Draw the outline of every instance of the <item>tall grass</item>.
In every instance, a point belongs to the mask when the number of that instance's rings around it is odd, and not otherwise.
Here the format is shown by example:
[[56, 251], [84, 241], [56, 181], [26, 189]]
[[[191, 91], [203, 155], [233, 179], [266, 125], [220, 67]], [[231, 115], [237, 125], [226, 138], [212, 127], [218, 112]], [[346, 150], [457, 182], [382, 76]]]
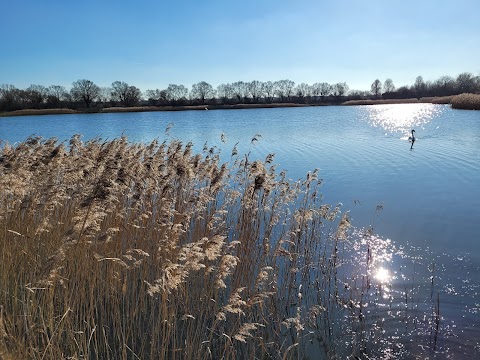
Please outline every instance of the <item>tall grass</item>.
[[424, 97], [420, 98], [400, 99], [375, 99], [377, 100], [372, 99], [352, 100], [347, 101], [342, 104], [344, 105], [368, 105], [391, 104], [398, 104], [421, 103], [444, 104], [449, 104], [454, 96], [444, 96], [442, 97]]
[[183, 111], [187, 110], [224, 109], [243, 109], [266, 108], [289, 107], [304, 107], [309, 105], [307, 104], [285, 103], [267, 103], [265, 104], [219, 104], [191, 105], [179, 105], [173, 106], [169, 105], [155, 106], [122, 107], [110, 107], [104, 108], [99, 112], [135, 112], [158, 111]]
[[[14, 147], [4, 144], [0, 159], [0, 357], [18, 359], [229, 359], [247, 358], [282, 359], [310, 356], [330, 358], [365, 357], [378, 351], [384, 331], [375, 318], [375, 297], [368, 294], [376, 287], [367, 270], [358, 278], [339, 271], [346, 263], [344, 250], [350, 227], [348, 213], [341, 213], [340, 207], [322, 204], [316, 170], [297, 182], [288, 181], [284, 172], [276, 173], [272, 154], [263, 161], [253, 161], [247, 156], [237, 156], [235, 148], [229, 164], [220, 164], [218, 151], [206, 148], [202, 154], [192, 154], [192, 144], [183, 144], [178, 141], [132, 145], [124, 138], [104, 142], [98, 139], [84, 142], [74, 135], [67, 146], [52, 139], [31, 138]], [[356, 254], [372, 264], [370, 243], [364, 239]]]
[[38, 115], [61, 114], [71, 114], [78, 113], [77, 111], [70, 109], [66, 108], [63, 108], [59, 109], [28, 109], [18, 110], [2, 113], [0, 113], [0, 116], [17, 116]]
[[428, 97], [424, 97], [420, 98], [420, 102], [436, 104], [450, 104], [454, 96], [452, 95], [450, 96], [446, 96]]
[[463, 93], [452, 98], [451, 105], [452, 103], [452, 108], [459, 109], [476, 110], [480, 110], [480, 94]]
[[417, 103], [420, 101], [416, 98], [410, 98], [408, 99], [379, 99], [375, 100], [371, 99], [353, 100], [350, 100], [343, 103], [343, 105], [369, 105], [390, 104], [402, 104], [413, 103]]

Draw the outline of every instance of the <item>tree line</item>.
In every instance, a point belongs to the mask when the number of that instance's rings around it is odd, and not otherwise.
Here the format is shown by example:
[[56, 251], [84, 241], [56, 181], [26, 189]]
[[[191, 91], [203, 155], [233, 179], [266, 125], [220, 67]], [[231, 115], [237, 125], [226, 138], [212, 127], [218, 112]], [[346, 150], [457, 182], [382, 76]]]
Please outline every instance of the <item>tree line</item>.
[[43, 86], [39, 85], [31, 85], [25, 89], [19, 89], [12, 85], [4, 84], [0, 86], [0, 111], [10, 111], [22, 109], [37, 109], [58, 108], [87, 109], [117, 106], [131, 107], [136, 106], [174, 106], [208, 104], [251, 104], [274, 103], [305, 103], [309, 104], [338, 103], [348, 100], [375, 99], [396, 99], [444, 96], [480, 92], [480, 76], [475, 76], [471, 73], [465, 72], [454, 78], [450, 76], [443, 76], [434, 81], [424, 81], [422, 76], [418, 76], [413, 84], [396, 88], [390, 77], [382, 83], [378, 78], [372, 83], [370, 91], [350, 90], [346, 82], [331, 84], [324, 82], [318, 82], [310, 85], [305, 83], [296, 84], [292, 80], [266, 81], [266, 82], [255, 80], [248, 82], [238, 81], [233, 83], [221, 84], [215, 88], [205, 81], [193, 84], [190, 90], [183, 85], [171, 84], [165, 89], [150, 89], [143, 92], [137, 87], [122, 81], [115, 81], [108, 87], [102, 87], [87, 79], [81, 79], [73, 82], [70, 90], [60, 85]]

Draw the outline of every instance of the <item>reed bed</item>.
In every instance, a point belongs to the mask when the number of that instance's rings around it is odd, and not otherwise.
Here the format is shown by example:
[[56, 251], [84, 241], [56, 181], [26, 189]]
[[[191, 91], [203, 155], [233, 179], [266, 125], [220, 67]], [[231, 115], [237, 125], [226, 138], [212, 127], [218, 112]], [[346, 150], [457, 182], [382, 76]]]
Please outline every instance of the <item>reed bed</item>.
[[451, 105], [452, 103], [452, 108], [458, 109], [475, 110], [480, 110], [480, 94], [463, 93], [452, 98]]
[[350, 100], [343, 103], [343, 105], [369, 105], [390, 104], [404, 104], [413, 103], [417, 103], [420, 101], [416, 98], [411, 98], [409, 99], [381, 99], [373, 100], [369, 99], [357, 100]]
[[155, 111], [159, 111], [160, 109], [159, 107], [155, 106], [137, 106], [133, 107], [107, 107], [100, 110], [100, 112], [114, 113], [127, 112], [142, 112]]
[[[373, 262], [369, 239], [365, 236], [355, 254], [367, 263], [359, 276], [353, 276], [350, 270], [360, 271], [358, 261], [347, 261], [345, 250], [350, 236], [350, 218], [339, 207], [321, 203], [320, 182], [316, 170], [297, 182], [289, 181], [284, 172], [276, 173], [272, 154], [262, 161], [238, 156], [233, 148], [230, 162], [221, 164], [218, 151], [207, 147], [199, 154], [192, 153], [192, 144], [183, 144], [176, 140], [146, 144], [130, 144], [125, 137], [106, 142], [99, 139], [83, 142], [77, 134], [67, 144], [33, 137], [14, 147], [4, 143], [0, 155], [0, 359], [290, 359], [311, 356], [318, 358], [365, 358], [380, 353], [386, 335], [375, 310], [381, 291], [367, 269]], [[395, 354], [394, 347], [388, 342], [388, 352]], [[401, 296], [410, 301], [414, 294]]]
[[343, 103], [343, 105], [368, 105], [391, 104], [400, 104], [421, 103], [444, 104], [449, 104], [454, 96], [444, 96], [442, 97], [423, 97], [419, 99], [415, 98], [405, 99], [380, 99], [374, 100], [370, 99], [356, 100], [350, 100]]
[[74, 110], [66, 108], [63, 108], [59, 109], [28, 109], [18, 110], [2, 113], [0, 113], [0, 116], [17, 116], [38, 115], [61, 114], [70, 114], [79, 113], [75, 110]]
[[149, 106], [127, 107], [110, 107], [104, 108], [99, 112], [111, 112], [115, 113], [120, 112], [136, 112], [159, 111], [174, 111], [197, 110], [231, 109], [246, 109], [267, 108], [290, 107], [300, 107], [311, 106], [307, 104], [285, 103], [273, 103], [271, 104], [217, 104], [195, 105], [188, 105], [166, 106]]
[[447, 96], [429, 97], [422, 97], [420, 100], [420, 102], [436, 104], [450, 104], [454, 96], [452, 94], [451, 96]]

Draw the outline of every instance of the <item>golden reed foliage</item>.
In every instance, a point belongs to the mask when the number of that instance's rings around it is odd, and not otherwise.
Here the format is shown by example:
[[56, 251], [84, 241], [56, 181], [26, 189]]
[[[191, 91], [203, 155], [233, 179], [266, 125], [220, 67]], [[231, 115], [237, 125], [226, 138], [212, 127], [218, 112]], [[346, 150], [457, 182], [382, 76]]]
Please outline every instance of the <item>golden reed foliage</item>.
[[[362, 312], [366, 282], [360, 288], [351, 280], [339, 278], [337, 271], [341, 263], [341, 243], [348, 235], [349, 221], [347, 213], [339, 218], [340, 207], [322, 204], [316, 170], [297, 182], [287, 180], [285, 172], [276, 173], [272, 153], [263, 161], [251, 161], [248, 156], [238, 156], [234, 148], [229, 163], [221, 164], [218, 151], [205, 147], [203, 154], [192, 154], [192, 143], [184, 145], [178, 141], [131, 144], [124, 138], [108, 141], [96, 139], [85, 142], [76, 134], [68, 144], [32, 137], [14, 147], [4, 143], [0, 151], [0, 359], [179, 359], [298, 358], [310, 351], [327, 356], [362, 356], [366, 348], [365, 334], [371, 335], [383, 329], [370, 328]], [[347, 328], [350, 334], [351, 346], [344, 345]]]
[[238, 104], [232, 105], [228, 104], [200, 105], [196, 105], [156, 106], [149, 106], [127, 107], [109, 107], [101, 109], [100, 112], [116, 113], [117, 112], [136, 112], [159, 111], [178, 111], [195, 110], [199, 110], [230, 109], [244, 109], [267, 108], [290, 107], [300, 107], [311, 106], [307, 104], [283, 103], [273, 103], [271, 104]]
[[480, 110], [480, 94], [463, 93], [452, 98], [451, 105], [452, 103], [452, 108], [458, 109], [475, 110]]
[[0, 112], [0, 117], [39, 115], [70, 114], [83, 113], [120, 113], [162, 111], [177, 111], [225, 109], [244, 109], [267, 108], [290, 107], [296, 107], [315, 106], [317, 105], [306, 104], [284, 103], [273, 103], [271, 104], [238, 104], [232, 105], [226, 104], [204, 105], [187, 105], [165, 106], [143, 106], [121, 107], [89, 108], [90, 109], [77, 110], [62, 108], [64, 109], [27, 109], [5, 112]]
[[430, 97], [422, 97], [420, 100], [420, 102], [426, 103], [439, 104], [451, 104], [451, 102], [454, 96], [452, 95], [450, 96]]
[[0, 113], [0, 116], [18, 116], [39, 115], [62, 114], [71, 114], [78, 113], [77, 111], [70, 109], [66, 108], [63, 108], [59, 109], [27, 109], [12, 111], [10, 112]]
[[343, 105], [369, 105], [392, 104], [400, 104], [421, 103], [444, 104], [450, 104], [451, 100], [452, 100], [453, 96], [445, 96], [443, 97], [423, 97], [419, 99], [415, 98], [405, 99], [383, 99], [373, 100], [369, 99], [359, 100], [350, 100], [343, 103]]
[[350, 100], [343, 103], [343, 105], [369, 105], [390, 104], [404, 104], [413, 103], [417, 103], [420, 101], [416, 98], [411, 98], [409, 99], [388, 99], [382, 100], [384, 99], [373, 100], [369, 99], [359, 100]]

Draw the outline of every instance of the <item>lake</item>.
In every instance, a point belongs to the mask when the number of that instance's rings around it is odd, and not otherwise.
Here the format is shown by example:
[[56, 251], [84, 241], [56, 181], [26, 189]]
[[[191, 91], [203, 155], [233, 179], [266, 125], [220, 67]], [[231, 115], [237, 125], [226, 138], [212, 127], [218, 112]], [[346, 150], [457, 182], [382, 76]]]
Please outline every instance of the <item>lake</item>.
[[[400, 270], [417, 265], [418, 278], [406, 281], [412, 287], [423, 280], [428, 282], [433, 272], [439, 293], [442, 333], [439, 357], [480, 356], [480, 111], [452, 110], [448, 105], [416, 104], [394, 104], [396, 105], [346, 106], [170, 112], [123, 113], [30, 116], [0, 118], [0, 140], [12, 144], [23, 141], [31, 135], [68, 141], [73, 134], [83, 134], [83, 140], [94, 138], [111, 139], [126, 135], [131, 142], [146, 142], [176, 138], [186, 143], [192, 140], [195, 150], [201, 151], [205, 143], [220, 150], [224, 160], [228, 161], [235, 143], [240, 154], [250, 153], [250, 158], [263, 159], [272, 152], [278, 170], [286, 170], [290, 179], [296, 180], [317, 168], [322, 179], [323, 202], [342, 203], [344, 212], [349, 210], [355, 227], [359, 229], [372, 227], [379, 238], [386, 241], [395, 249], [397, 256], [385, 261], [382, 268], [390, 275], [385, 277], [392, 290], [401, 289]], [[408, 139], [411, 129], [415, 129], [416, 140], [412, 149]], [[409, 353], [415, 353], [415, 336], [411, 334]]]

